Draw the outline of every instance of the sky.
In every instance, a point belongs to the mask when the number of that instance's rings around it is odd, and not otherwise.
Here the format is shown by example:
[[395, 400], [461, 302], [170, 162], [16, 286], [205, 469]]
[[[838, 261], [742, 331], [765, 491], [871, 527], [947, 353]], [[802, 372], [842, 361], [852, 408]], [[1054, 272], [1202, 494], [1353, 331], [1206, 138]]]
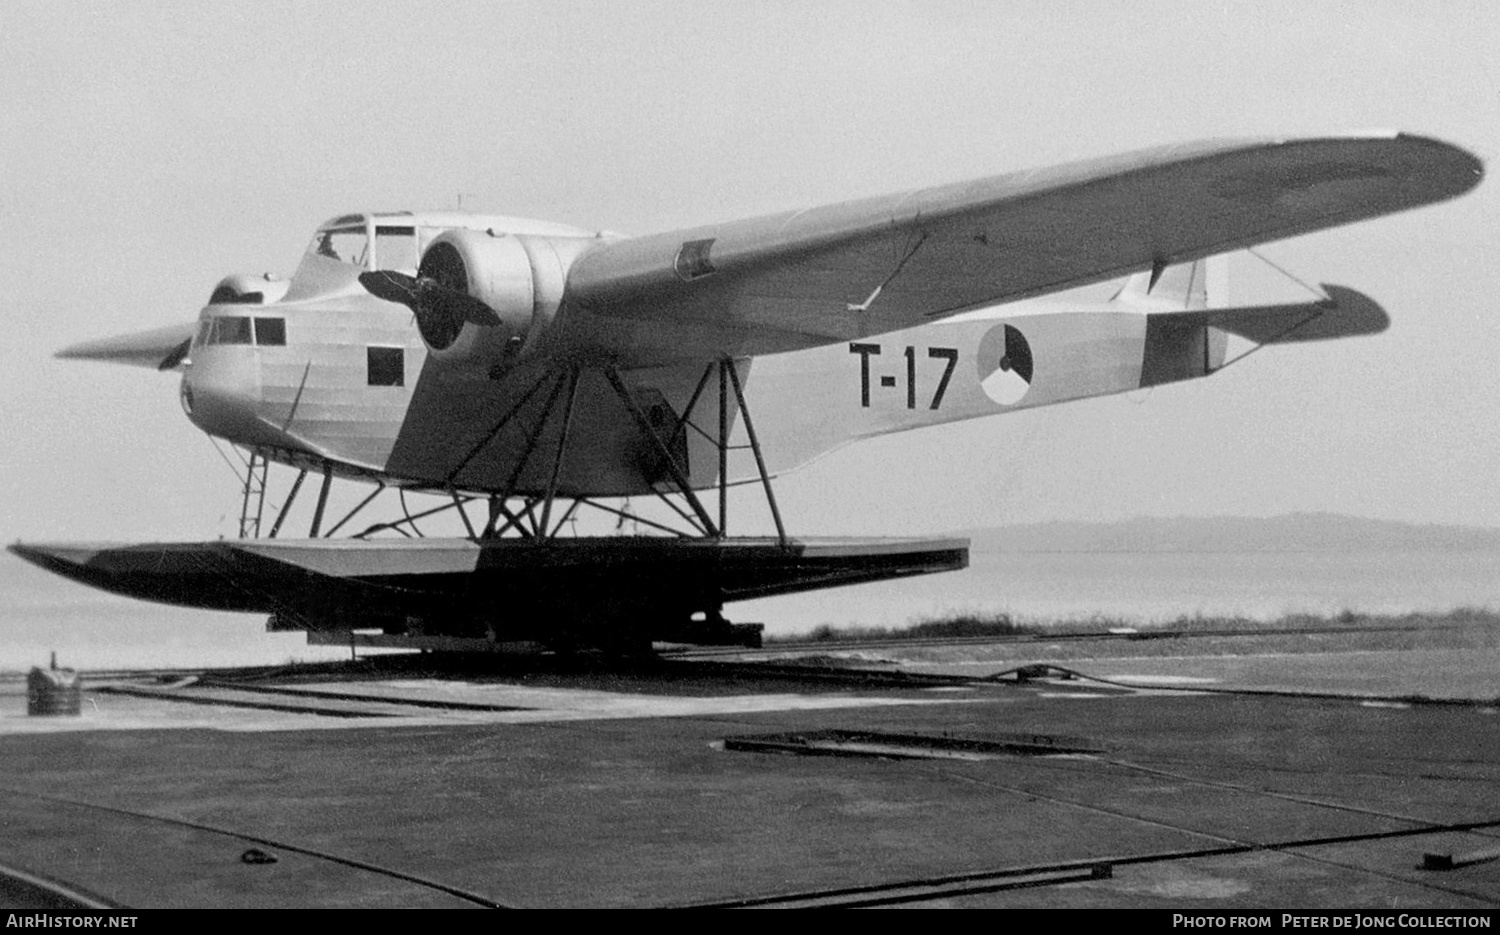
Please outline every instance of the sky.
[[[230, 272], [290, 272], [316, 224], [345, 211], [467, 208], [641, 234], [1194, 139], [1395, 129], [1442, 137], [1494, 162], [1500, 149], [1500, 7], [1483, 2], [1333, 2], [972, 3], [255, 3], [0, 3], [0, 276], [6, 339], [0, 345], [0, 540], [200, 540], [233, 534], [239, 491], [230, 466], [179, 409], [175, 375], [51, 357], [73, 342], [194, 319], [216, 281]], [[925, 534], [1013, 522], [1331, 510], [1370, 518], [1500, 526], [1500, 262], [1500, 186], [1493, 178], [1465, 199], [1267, 246], [1263, 253], [1304, 280], [1352, 285], [1382, 301], [1394, 323], [1381, 337], [1268, 349], [1207, 380], [893, 436], [847, 448], [779, 481], [778, 494], [792, 534]], [[1263, 266], [1237, 260], [1236, 298], [1274, 287]]]

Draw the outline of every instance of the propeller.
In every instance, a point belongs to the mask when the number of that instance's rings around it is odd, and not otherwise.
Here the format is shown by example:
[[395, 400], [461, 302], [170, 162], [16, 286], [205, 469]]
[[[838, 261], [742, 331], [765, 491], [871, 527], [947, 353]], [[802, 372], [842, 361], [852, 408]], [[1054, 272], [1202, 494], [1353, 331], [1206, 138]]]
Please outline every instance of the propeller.
[[415, 276], [387, 270], [360, 273], [358, 279], [363, 287], [378, 298], [405, 305], [413, 311], [422, 332], [436, 346], [446, 346], [454, 341], [465, 322], [488, 328], [502, 323], [500, 317], [484, 303], [463, 291], [452, 288], [431, 277]]

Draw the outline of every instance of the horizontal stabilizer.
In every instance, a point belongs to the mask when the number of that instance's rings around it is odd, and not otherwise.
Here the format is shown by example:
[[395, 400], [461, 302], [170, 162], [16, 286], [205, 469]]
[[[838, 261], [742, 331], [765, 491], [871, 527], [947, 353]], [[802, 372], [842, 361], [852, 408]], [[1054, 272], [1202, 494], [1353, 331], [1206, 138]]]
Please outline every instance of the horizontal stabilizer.
[[1389, 316], [1375, 300], [1357, 290], [1335, 285], [1321, 284], [1327, 299], [1316, 302], [1161, 313], [1153, 314], [1152, 319], [1160, 317], [1174, 325], [1207, 325], [1259, 344], [1302, 342], [1382, 333], [1390, 324]]
[[195, 321], [74, 344], [57, 352], [55, 356], [62, 359], [82, 359], [124, 364], [160, 370], [179, 369], [186, 361], [191, 341], [198, 326]]
[[1148, 313], [1140, 386], [1145, 387], [1205, 376], [1225, 366], [1228, 336], [1234, 335], [1259, 345], [1321, 340], [1381, 333], [1389, 326], [1389, 318], [1381, 306], [1365, 294], [1342, 286], [1322, 285], [1326, 298], [1311, 302], [1230, 308], [1214, 308]]

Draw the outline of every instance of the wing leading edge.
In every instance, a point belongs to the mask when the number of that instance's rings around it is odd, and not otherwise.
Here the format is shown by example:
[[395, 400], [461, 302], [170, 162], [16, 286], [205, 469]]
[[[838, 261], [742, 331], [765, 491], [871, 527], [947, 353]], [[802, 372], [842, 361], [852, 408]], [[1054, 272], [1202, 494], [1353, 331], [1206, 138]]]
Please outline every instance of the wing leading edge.
[[175, 370], [185, 364], [192, 339], [198, 328], [197, 320], [75, 344], [57, 352], [55, 356], [62, 359], [82, 359], [124, 364], [160, 370]]
[[862, 337], [920, 324], [970, 308], [1027, 298], [1446, 200], [1472, 189], [1482, 178], [1483, 164], [1469, 152], [1436, 139], [1397, 134], [1286, 140], [1214, 141], [1168, 147], [887, 196], [619, 241], [588, 252], [569, 271], [565, 305], [570, 323], [614, 355], [650, 363], [675, 358], [774, 353]]

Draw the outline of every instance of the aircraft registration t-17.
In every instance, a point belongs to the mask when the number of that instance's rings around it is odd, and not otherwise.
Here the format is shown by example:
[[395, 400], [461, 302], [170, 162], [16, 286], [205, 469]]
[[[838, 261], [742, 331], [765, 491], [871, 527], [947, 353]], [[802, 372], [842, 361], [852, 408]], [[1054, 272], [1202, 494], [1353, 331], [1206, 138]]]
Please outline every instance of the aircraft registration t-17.
[[[196, 426], [251, 451], [239, 541], [125, 546], [16, 544], [17, 554], [66, 575], [123, 593], [182, 604], [273, 613], [272, 627], [305, 629], [319, 641], [346, 641], [370, 627], [388, 644], [471, 647], [519, 638], [639, 646], [654, 638], [716, 642], [754, 638], [723, 620], [723, 604], [738, 599], [962, 567], [968, 556], [964, 541], [791, 539], [777, 509], [771, 479], [837, 447], [872, 436], [1206, 376], [1223, 366], [1231, 334], [1259, 345], [1379, 333], [1389, 322], [1379, 304], [1352, 288], [1330, 285], [1309, 303], [1230, 306], [1219, 254], [1453, 198], [1479, 184], [1483, 167], [1473, 155], [1436, 139], [1389, 134], [1284, 140], [1209, 141], [651, 236], [623, 237], [545, 222], [458, 213], [351, 213], [321, 226], [291, 280], [233, 275], [219, 284], [196, 322], [72, 346], [59, 355], [182, 371], [181, 403]], [[448, 496], [470, 533], [462, 539], [406, 539], [407, 519], [333, 539], [363, 506], [325, 526], [327, 492], [334, 477]], [[663, 499], [681, 524], [640, 519], [658, 535], [571, 538], [558, 534], [579, 508], [625, 514], [627, 496]], [[758, 484], [776, 521], [776, 538], [729, 537], [728, 488]], [[278, 538], [288, 509], [309, 473], [323, 480], [307, 539]], [[262, 532], [266, 462], [288, 464], [299, 472], [279, 516]], [[1110, 301], [1079, 302], [1065, 291], [1129, 276]]]

